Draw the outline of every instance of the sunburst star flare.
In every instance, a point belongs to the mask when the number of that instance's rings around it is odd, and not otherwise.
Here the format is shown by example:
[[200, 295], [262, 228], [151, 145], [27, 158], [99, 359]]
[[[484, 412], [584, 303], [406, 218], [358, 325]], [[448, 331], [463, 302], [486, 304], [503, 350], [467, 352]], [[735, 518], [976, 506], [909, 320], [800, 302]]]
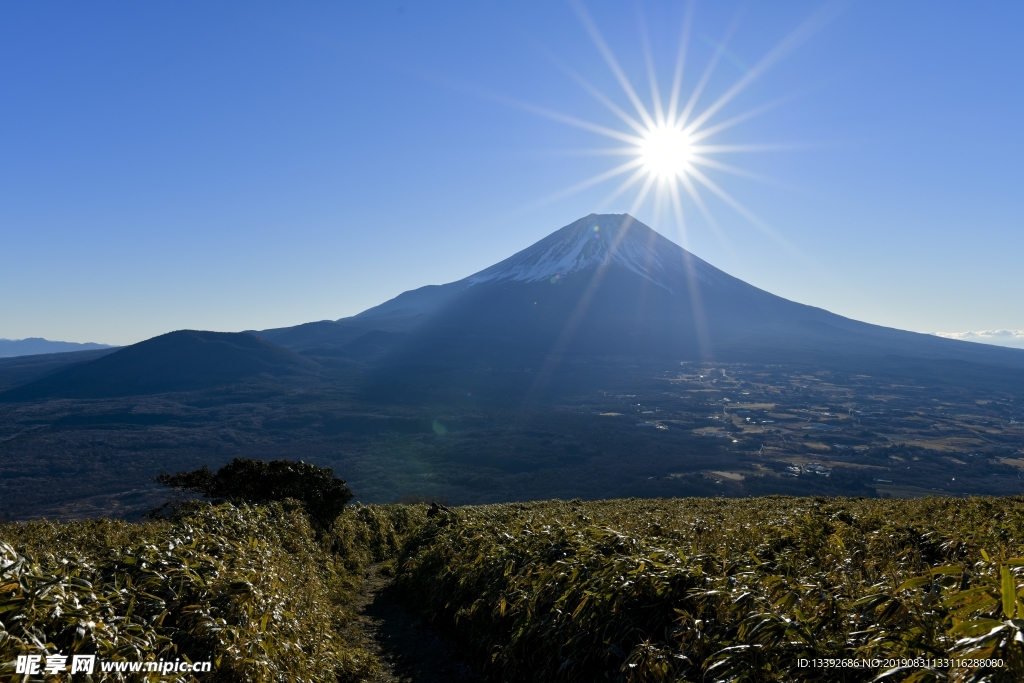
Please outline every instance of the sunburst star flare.
[[777, 106], [781, 99], [724, 117], [727, 106], [785, 55], [816, 32], [842, 9], [841, 3], [827, 2], [706, 106], [699, 106], [737, 24], [732, 23], [703, 71], [687, 89], [685, 75], [690, 33], [693, 21], [693, 2], [686, 9], [668, 97], [663, 97], [652, 52], [642, 18], [640, 32], [649, 85], [649, 101], [645, 100], [622, 66], [585, 6], [579, 1], [571, 3], [589, 37], [630, 104], [622, 106], [577, 73], [561, 65], [575, 82], [621, 122], [619, 129], [532, 105], [520, 105], [536, 114], [613, 140], [621, 146], [590, 150], [596, 155], [627, 156], [627, 160], [548, 196], [541, 204], [549, 203], [625, 176], [596, 207], [603, 209], [631, 191], [636, 192], [628, 213], [636, 213], [648, 200], [654, 203], [655, 218], [665, 213], [673, 214], [682, 242], [687, 243], [686, 207], [693, 207], [719, 237], [723, 238], [705, 195], [712, 196], [783, 246], [789, 246], [759, 217], [704, 171], [709, 171], [771, 184], [778, 184], [735, 164], [728, 164], [713, 158], [719, 155], [773, 152], [799, 146], [784, 144], [760, 144], [720, 141], [721, 135]]

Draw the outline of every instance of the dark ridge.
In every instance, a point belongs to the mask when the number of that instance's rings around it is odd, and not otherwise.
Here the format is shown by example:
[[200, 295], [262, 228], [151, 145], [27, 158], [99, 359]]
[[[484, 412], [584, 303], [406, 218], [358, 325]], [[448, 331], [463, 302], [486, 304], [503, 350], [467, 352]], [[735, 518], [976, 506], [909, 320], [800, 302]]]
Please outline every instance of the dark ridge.
[[103, 349], [40, 354], [0, 358], [0, 392], [35, 381], [69, 367], [83, 364], [114, 352], [117, 348], [107, 348]]
[[204, 389], [257, 379], [291, 379], [316, 376], [318, 365], [294, 352], [247, 333], [226, 333], [203, 331], [183, 330], [169, 333], [124, 348], [95, 360], [62, 370], [43, 378], [0, 394], [0, 401], [16, 401], [49, 398], [101, 398]]
[[358, 316], [332, 321], [321, 321], [303, 324], [288, 328], [280, 328], [248, 332], [272, 343], [291, 349], [304, 355], [317, 356], [330, 356], [347, 355], [338, 352], [368, 333], [377, 334], [399, 334], [414, 329], [427, 318], [423, 313], [402, 311], [392, 315], [383, 315], [364, 320]]

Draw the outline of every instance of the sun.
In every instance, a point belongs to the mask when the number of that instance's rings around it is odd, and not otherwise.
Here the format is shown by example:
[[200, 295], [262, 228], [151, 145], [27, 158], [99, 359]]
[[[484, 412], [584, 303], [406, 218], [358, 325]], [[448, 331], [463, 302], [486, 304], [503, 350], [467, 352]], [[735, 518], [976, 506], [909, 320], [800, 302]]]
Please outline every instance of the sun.
[[649, 129], [636, 149], [646, 173], [663, 180], [671, 180], [685, 176], [691, 169], [693, 154], [692, 144], [689, 135], [679, 127], [661, 125]]
[[627, 75], [581, 1], [569, 0], [595, 46], [620, 86], [629, 103], [624, 107], [564, 64], [558, 66], [623, 124], [614, 127], [503, 97], [504, 101], [538, 115], [594, 133], [616, 142], [618, 146], [577, 150], [572, 153], [624, 158], [620, 164], [555, 193], [538, 202], [546, 204], [618, 178], [622, 179], [594, 209], [597, 213], [628, 193], [636, 192], [628, 213], [633, 214], [647, 202], [653, 200], [655, 226], [665, 212], [675, 214], [675, 223], [685, 244], [688, 222], [683, 213], [695, 209], [716, 233], [720, 230], [705, 198], [714, 198], [778, 241], [776, 233], [718, 183], [714, 175], [725, 174], [772, 184], [772, 180], [720, 160], [720, 156], [797, 149], [804, 145], [723, 142], [721, 135], [788, 99], [784, 98], [723, 118], [727, 106], [785, 55], [816, 32], [842, 10], [841, 4], [829, 0], [708, 104], [702, 104], [713, 72], [726, 51], [727, 33], [699, 77], [684, 88], [684, 74], [694, 2], [687, 7], [671, 82], [666, 92], [661, 86], [644, 28], [641, 33], [649, 89], [647, 102]]

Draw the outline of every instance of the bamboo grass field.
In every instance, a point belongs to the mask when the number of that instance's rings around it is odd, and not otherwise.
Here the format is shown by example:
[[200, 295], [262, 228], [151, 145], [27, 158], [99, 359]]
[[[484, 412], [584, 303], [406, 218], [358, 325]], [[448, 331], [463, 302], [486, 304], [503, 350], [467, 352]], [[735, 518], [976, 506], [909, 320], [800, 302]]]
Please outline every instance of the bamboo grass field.
[[[345, 637], [345, 626], [352, 616], [346, 606], [358, 586], [364, 565], [375, 558], [369, 548], [395, 554], [394, 523], [417, 513], [412, 507], [393, 511], [386, 507], [349, 510], [334, 525], [346, 543], [336, 543], [336, 536], [315, 533], [300, 506], [275, 504], [260, 507], [202, 506], [174, 520], [133, 524], [109, 520], [62, 523], [43, 521], [0, 526], [0, 681], [45, 680], [15, 673], [17, 654], [93, 654], [107, 661], [211, 661], [212, 673], [198, 680], [239, 681], [360, 681], [375, 673], [376, 659]], [[169, 680], [156, 674], [98, 674], [92, 680]]]
[[[495, 681], [686, 681], [899, 680], [1018, 681], [1024, 679], [1024, 519], [1021, 499], [947, 499], [891, 500], [770, 497], [744, 500], [706, 499], [559, 502], [467, 508], [433, 523], [421, 534], [425, 542], [406, 559], [400, 580], [428, 618], [457, 630]], [[921, 666], [920, 660], [1003, 660], [997, 667]], [[882, 667], [822, 669], [814, 660], [876, 660]]]
[[[1024, 681], [1024, 500], [1017, 498], [930, 498], [910, 500], [764, 497], [535, 502], [428, 509], [427, 505], [348, 506], [329, 530], [315, 527], [296, 503], [255, 506], [195, 504], [172, 519], [135, 524], [111, 520], [18, 523], [0, 527], [0, 680], [59, 680], [14, 674], [16, 655], [36, 652], [96, 654], [106, 660], [184, 659], [213, 662], [212, 672], [178, 676], [181, 681], [373, 681], [380, 664], [354, 634], [351, 601], [371, 563], [393, 575], [397, 591], [412, 611], [459, 643], [470, 665], [489, 681]], [[156, 675], [103, 673], [89, 680], [170, 680]]]

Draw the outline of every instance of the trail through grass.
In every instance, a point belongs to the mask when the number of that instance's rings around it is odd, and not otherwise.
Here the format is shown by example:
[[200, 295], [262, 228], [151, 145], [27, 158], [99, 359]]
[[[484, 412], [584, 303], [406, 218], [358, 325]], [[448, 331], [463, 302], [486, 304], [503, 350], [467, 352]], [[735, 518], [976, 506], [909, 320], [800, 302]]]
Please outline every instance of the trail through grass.
[[367, 574], [361, 590], [352, 607], [358, 616], [352, 625], [363, 647], [377, 658], [380, 664], [380, 670], [369, 680], [373, 683], [477, 683], [481, 680], [463, 660], [455, 643], [438, 631], [426, 625], [420, 616], [408, 610], [399, 599], [389, 569], [377, 563], [367, 567]]

